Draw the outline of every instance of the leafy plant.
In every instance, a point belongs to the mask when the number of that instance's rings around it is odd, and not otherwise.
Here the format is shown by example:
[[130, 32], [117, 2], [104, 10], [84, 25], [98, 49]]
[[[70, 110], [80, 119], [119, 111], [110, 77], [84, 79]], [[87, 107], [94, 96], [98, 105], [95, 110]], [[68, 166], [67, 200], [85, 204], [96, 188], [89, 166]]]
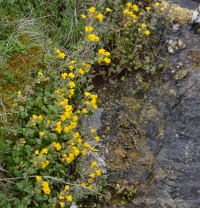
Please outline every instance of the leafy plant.
[[6, 78], [2, 81], [5, 86], [8, 82], [14, 83], [18, 83], [18, 80], [15, 78], [13, 73], [8, 71], [3, 71], [2, 73], [5, 77]]
[[[74, 42], [73, 48], [67, 44], [63, 30], [70, 23], [63, 20], [68, 2], [73, 9], [78, 6], [75, 1], [56, 1], [52, 2], [46, 1], [39, 2], [31, 1], [26, 5], [25, 1], [13, 0], [8, 2], [0, 1], [5, 14], [11, 14], [14, 8], [24, 17], [25, 12], [27, 17], [37, 15], [41, 18], [47, 15], [46, 27], [50, 28], [55, 23], [51, 37], [55, 35], [55, 27], [60, 35], [48, 47], [32, 72], [32, 81], [21, 90], [16, 93], [15, 101], [13, 107], [13, 115], [16, 119], [15, 123], [1, 128], [2, 132], [0, 140], [4, 144], [0, 146], [0, 151], [2, 155], [2, 161], [5, 165], [4, 184], [5, 188], [0, 195], [0, 206], [5, 207], [39, 207], [43, 208], [50, 207], [62, 207], [69, 206], [74, 202], [79, 202], [83, 199], [96, 196], [108, 198], [100, 192], [107, 184], [98, 163], [94, 161], [85, 159], [87, 155], [98, 151], [95, 147], [100, 138], [93, 128], [88, 134], [81, 125], [81, 119], [85, 116], [92, 115], [93, 111], [97, 106], [96, 101], [98, 96], [90, 92], [93, 87], [91, 78], [98, 75], [107, 76], [111, 80], [123, 71], [131, 71], [142, 69], [151, 74], [155, 72], [156, 51], [154, 43], [158, 43], [153, 32], [156, 26], [157, 17], [162, 17], [164, 8], [157, 2], [148, 7], [144, 7], [140, 4], [136, 5], [134, 1], [123, 4], [119, 0], [117, 4], [109, 3], [110, 8], [104, 8], [102, 3], [97, 8], [90, 4], [86, 14], [81, 13], [86, 9], [79, 9], [79, 15], [75, 14], [76, 20], [80, 20], [77, 24], [73, 32], [79, 31], [81, 26], [81, 34]], [[13, 73], [4, 70], [7, 82], [16, 82]], [[23, 52], [23, 43], [13, 47]], [[7, 30], [1, 38], [8, 44], [6, 33], [11, 31]], [[63, 50], [59, 44], [65, 46]], [[85, 6], [86, 0], [81, 6]]]

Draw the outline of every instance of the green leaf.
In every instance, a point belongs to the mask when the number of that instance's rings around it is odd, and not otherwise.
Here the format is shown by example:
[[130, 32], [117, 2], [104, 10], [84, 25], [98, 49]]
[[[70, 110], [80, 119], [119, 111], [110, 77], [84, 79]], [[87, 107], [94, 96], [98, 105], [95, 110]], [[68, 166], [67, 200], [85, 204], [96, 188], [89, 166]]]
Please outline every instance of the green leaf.
[[25, 181], [23, 179], [23, 181], [16, 183], [16, 184], [19, 189], [23, 189], [25, 186]]
[[39, 201], [43, 200], [43, 197], [39, 194], [37, 194], [34, 196], [35, 200]]
[[30, 185], [24, 189], [24, 191], [30, 194], [31, 194], [31, 193], [33, 190], [33, 185]]

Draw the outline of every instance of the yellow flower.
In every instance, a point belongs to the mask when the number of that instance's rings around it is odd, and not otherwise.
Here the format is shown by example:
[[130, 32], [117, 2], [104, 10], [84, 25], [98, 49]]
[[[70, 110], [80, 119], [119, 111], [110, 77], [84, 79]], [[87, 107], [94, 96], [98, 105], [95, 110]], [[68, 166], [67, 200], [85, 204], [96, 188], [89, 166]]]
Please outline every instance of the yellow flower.
[[59, 133], [61, 133], [62, 129], [61, 125], [61, 121], [60, 121], [56, 123], [56, 127], [57, 126], [54, 130], [58, 132]]
[[58, 143], [56, 145], [56, 149], [59, 150], [63, 147]]
[[104, 55], [109, 56], [110, 56], [110, 52], [105, 52]]
[[81, 151], [81, 152], [83, 156], [87, 154], [87, 150], [85, 149]]
[[152, 7], [146, 7], [146, 9], [148, 12], [151, 8]]
[[42, 72], [38, 72], [38, 75], [42, 76], [44, 74]]
[[98, 52], [99, 54], [103, 54], [104, 56], [105, 51], [106, 53], [105, 49], [101, 48], [103, 49], [99, 49]]
[[99, 175], [97, 176], [101, 175], [101, 170], [99, 169], [97, 170], [96, 171], [96, 175]]
[[72, 81], [68, 83], [68, 85], [70, 88], [74, 88], [76, 86], [74, 82]]
[[90, 7], [92, 8], [88, 9], [91, 13], [95, 12], [96, 10], [96, 8], [94, 7]]
[[64, 189], [65, 190], [71, 189], [70, 188], [70, 186], [68, 185], [66, 185]]
[[83, 186], [86, 186], [86, 183], [82, 183], [79, 185]]
[[163, 11], [164, 11], [164, 7], [161, 7], [160, 10]]
[[144, 23], [140, 26], [145, 27], [146, 27], [146, 24]]
[[80, 136], [78, 132], [77, 132], [73, 134], [73, 138], [74, 137], [76, 138]]
[[159, 6], [160, 4], [161, 3], [157, 2], [156, 1], [155, 6]]
[[91, 173], [90, 175], [93, 179], [96, 175], [95, 173]]
[[66, 54], [65, 56], [65, 53], [60, 53], [59, 52], [58, 57], [63, 58], [65, 58]]
[[134, 4], [132, 7], [133, 9], [133, 11], [138, 11], [139, 10], [138, 6]]
[[109, 63], [111, 62], [111, 59], [106, 57], [103, 59], [104, 62]]
[[99, 13], [98, 14], [96, 18], [97, 18], [101, 23], [104, 17], [103, 14]]
[[100, 137], [97, 136], [93, 138], [97, 141], [100, 141]]
[[78, 116], [73, 116], [73, 118], [71, 118], [75, 121], [78, 120]]
[[93, 161], [90, 166], [92, 167], [93, 166], [97, 166], [98, 165], [96, 161]]
[[94, 30], [94, 28], [90, 26], [86, 26], [85, 29], [86, 32], [90, 32]]
[[132, 3], [127, 3], [126, 6], [131, 7], [132, 5]]
[[73, 73], [69, 73], [68, 75], [69, 77], [74, 78], [75, 76]]
[[94, 184], [92, 184], [87, 187], [91, 189], [94, 187]]
[[67, 195], [66, 197], [67, 201], [72, 201], [73, 199], [74, 198], [70, 195]]
[[75, 68], [73, 66], [69, 66], [70, 71], [71, 71]]
[[83, 74], [86, 72], [81, 68], [79, 68], [78, 71], [78, 73]]
[[91, 178], [87, 180], [89, 184], [90, 183], [94, 182], [95, 181]]
[[145, 32], [144, 30], [144, 34], [149, 35], [150, 33], [149, 29], [148, 31], [147, 29]]
[[45, 149], [42, 149], [42, 153], [48, 154], [46, 153], [48, 153], [48, 149], [47, 148], [43, 148]]
[[49, 164], [49, 161], [47, 159], [46, 161], [41, 163], [41, 167], [44, 168]]
[[39, 153], [38, 149], [37, 151], [36, 149], [35, 154], [38, 155]]
[[39, 133], [41, 137], [45, 135], [47, 133], [43, 132], [39, 132]]
[[36, 176], [36, 180], [39, 181], [43, 179], [42, 177], [38, 176]]
[[65, 203], [61, 202], [59, 202], [59, 203], [61, 207], [62, 208], [64, 208], [65, 207]]
[[122, 13], [126, 14], [130, 11], [127, 9], [122, 11], [124, 12]]
[[61, 53], [60, 49], [58, 49], [54, 52], [57, 53], [59, 53], [57, 54]]
[[91, 133], [96, 132], [96, 130], [95, 129], [91, 129], [90, 132]]
[[82, 110], [83, 113], [87, 113], [87, 111], [84, 107]]
[[42, 183], [43, 190], [45, 194], [50, 194], [50, 190], [48, 182], [44, 181]]
[[86, 19], [86, 15], [82, 15], [84, 14], [80, 15], [82, 18], [82, 19]]
[[94, 42], [94, 41], [98, 42], [100, 40], [98, 36], [96, 36], [93, 34], [89, 34], [88, 37], [89, 40]]
[[62, 73], [61, 76], [63, 79], [66, 79], [67, 75], [67, 73]]
[[109, 8], [106, 8], [106, 12], [111, 12], [114, 11]]
[[20, 91], [18, 91], [18, 95], [21, 95], [23, 93]]
[[66, 133], [69, 133], [71, 129], [70, 130], [69, 126], [66, 126], [63, 131]]

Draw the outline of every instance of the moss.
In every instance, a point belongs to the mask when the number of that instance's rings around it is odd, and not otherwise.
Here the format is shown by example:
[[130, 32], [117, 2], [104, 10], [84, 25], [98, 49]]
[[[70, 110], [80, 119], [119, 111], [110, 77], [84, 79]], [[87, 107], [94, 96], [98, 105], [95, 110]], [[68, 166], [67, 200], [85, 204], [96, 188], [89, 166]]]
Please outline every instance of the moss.
[[[17, 51], [13, 51], [11, 54], [10, 58], [8, 58], [4, 68], [1, 69], [0, 74], [1, 99], [2, 104], [4, 105], [0, 105], [0, 113], [5, 111], [5, 109], [9, 110], [14, 102], [13, 95], [19, 91], [26, 85], [30, 83], [32, 79], [31, 75], [34, 69], [38, 68], [38, 60], [43, 57], [42, 56], [43, 49], [38, 45], [30, 46], [34, 44], [29, 42], [30, 41], [26, 35], [21, 35], [18, 39], [21, 43], [26, 45], [26, 49], [27, 53], [25, 54]], [[7, 72], [11, 74], [11, 78], [3, 73]], [[17, 83], [14, 82], [17, 80]]]

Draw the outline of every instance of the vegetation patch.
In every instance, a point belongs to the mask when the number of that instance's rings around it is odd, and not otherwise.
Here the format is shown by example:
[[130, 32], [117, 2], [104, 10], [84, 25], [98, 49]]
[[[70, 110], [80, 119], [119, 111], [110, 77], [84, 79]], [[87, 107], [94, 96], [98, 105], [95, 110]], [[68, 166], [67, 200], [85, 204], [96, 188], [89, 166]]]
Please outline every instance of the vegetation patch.
[[[158, 1], [147, 6], [143, 4], [136, 4], [132, 1], [124, 4], [120, 2], [106, 3], [102, 1], [97, 7], [87, 4], [87, 11], [83, 9], [77, 15], [77, 25], [82, 26], [79, 35], [73, 46], [64, 44], [68, 41], [67, 37], [60, 34], [54, 43], [49, 32], [46, 44], [40, 44], [40, 38], [32, 44], [31, 34], [21, 34], [22, 31], [14, 31], [19, 34], [13, 43], [13, 48], [2, 55], [6, 58], [1, 70], [1, 90], [9, 89], [14, 100], [10, 112], [13, 118], [6, 123], [2, 123], [0, 128], [1, 156], [0, 160], [2, 165], [0, 170], [2, 174], [1, 181], [2, 191], [0, 195], [0, 206], [5, 207], [17, 207], [21, 208], [32, 207], [70, 207], [74, 201], [81, 207], [81, 203], [88, 197], [108, 198], [101, 191], [106, 184], [105, 177], [97, 161], [83, 160], [89, 153], [98, 152], [97, 145], [101, 140], [95, 129], [91, 129], [89, 134], [84, 131], [80, 121], [86, 116], [93, 114], [93, 110], [97, 108], [96, 100], [98, 96], [92, 93], [93, 83], [92, 78], [98, 74], [113, 82], [113, 78], [123, 72], [142, 69], [149, 74], [155, 74], [155, 63], [157, 62], [156, 47], [159, 43], [162, 36], [162, 32], [157, 36], [153, 33], [157, 25], [157, 20], [163, 18], [166, 14], [164, 9]], [[30, 14], [34, 18], [34, 10], [41, 8], [41, 15], [38, 24], [42, 17], [46, 18], [50, 14], [50, 9], [61, 4], [54, 2], [51, 8], [47, 1], [42, 1], [40, 5], [35, 5], [34, 1], [30, 1], [29, 21], [31, 21]], [[5, 9], [3, 14], [8, 15], [10, 11], [9, 3], [20, 12], [19, 17], [23, 17], [28, 7], [24, 8], [17, 0], [10, 3], [0, 2], [1, 7]], [[67, 8], [63, 6], [55, 10], [56, 17], [61, 20], [56, 22], [56, 27], [63, 29], [66, 25], [61, 24], [63, 18], [61, 8]], [[6, 43], [9, 39], [10, 28], [0, 40]], [[51, 14], [45, 23], [46, 28], [53, 22]], [[76, 31], [67, 33], [73, 38]], [[87, 1], [83, 1], [82, 5], [85, 9]], [[64, 6], [68, 1], [61, 1]], [[14, 15], [9, 20], [13, 21]], [[167, 23], [164, 18], [163, 24]], [[75, 0], [70, 2], [75, 4]]]

